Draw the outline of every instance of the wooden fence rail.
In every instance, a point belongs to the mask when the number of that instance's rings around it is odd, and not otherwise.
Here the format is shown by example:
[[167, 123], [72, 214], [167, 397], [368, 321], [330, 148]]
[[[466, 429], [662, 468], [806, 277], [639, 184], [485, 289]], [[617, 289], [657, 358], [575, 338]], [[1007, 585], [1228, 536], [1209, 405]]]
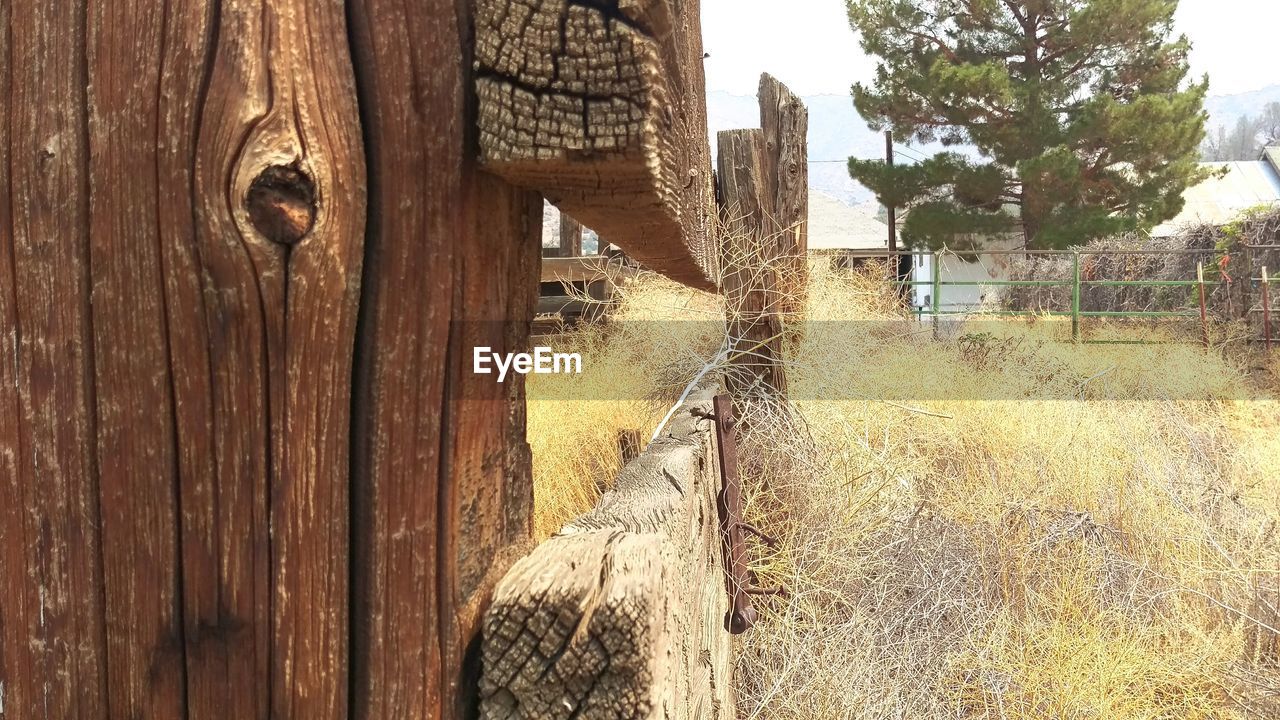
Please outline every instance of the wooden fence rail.
[[646, 266], [689, 285], [710, 290], [716, 288], [717, 249], [711, 227], [712, 183], [707, 133], [702, 43], [698, 1], [665, 0], [619, 3], [517, 0], [477, 0], [476, 56], [481, 154], [487, 169], [516, 184], [537, 189], [557, 206]]
[[498, 586], [486, 620], [483, 645], [482, 718], [734, 718], [729, 671], [730, 637], [723, 623], [728, 606], [716, 506], [720, 470], [713, 447], [713, 424], [693, 412], [711, 413], [714, 388], [709, 384], [694, 393], [676, 413], [661, 436], [628, 464], [597, 506], [518, 562]]

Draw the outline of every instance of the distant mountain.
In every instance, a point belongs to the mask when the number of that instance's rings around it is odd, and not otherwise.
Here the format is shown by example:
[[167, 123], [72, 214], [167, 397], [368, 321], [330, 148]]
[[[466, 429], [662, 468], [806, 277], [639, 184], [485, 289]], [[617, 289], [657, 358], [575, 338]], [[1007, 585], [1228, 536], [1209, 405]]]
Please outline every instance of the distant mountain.
[[1212, 96], [1206, 99], [1206, 107], [1210, 115], [1210, 126], [1229, 126], [1234, 124], [1239, 117], [1246, 115], [1258, 115], [1267, 104], [1280, 102], [1280, 85], [1273, 85], [1262, 89], [1246, 93], [1232, 95]]
[[[802, 98], [809, 109], [810, 125], [809, 136], [810, 186], [850, 205], [873, 200], [873, 195], [864, 187], [849, 178], [846, 165], [848, 157], [878, 158], [884, 155], [884, 141], [881, 133], [870, 130], [854, 108], [849, 95], [815, 95]], [[755, 96], [714, 91], [707, 94], [709, 130], [713, 154], [715, 150], [715, 135], [719, 130], [759, 127], [759, 106]], [[1280, 102], [1280, 84], [1248, 93], [1209, 97], [1206, 102], [1211, 126], [1234, 124], [1240, 115], [1257, 114], [1268, 102]], [[900, 162], [912, 162], [911, 155], [924, 157], [942, 149], [940, 145], [919, 147], [903, 147], [898, 151]]]

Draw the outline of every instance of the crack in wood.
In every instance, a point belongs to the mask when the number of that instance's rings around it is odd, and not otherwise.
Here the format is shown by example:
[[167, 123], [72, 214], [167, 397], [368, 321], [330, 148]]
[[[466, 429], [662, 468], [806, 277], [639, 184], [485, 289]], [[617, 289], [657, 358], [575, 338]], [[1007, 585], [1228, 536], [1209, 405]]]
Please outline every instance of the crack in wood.
[[716, 242], [711, 230], [710, 150], [707, 145], [701, 39], [696, 3], [654, 0], [623, 4], [612, 0], [563, 0], [538, 4], [529, 0], [477, 0], [475, 89], [479, 102], [480, 151], [486, 169], [517, 185], [533, 188], [648, 267], [692, 286], [713, 290], [718, 272]]

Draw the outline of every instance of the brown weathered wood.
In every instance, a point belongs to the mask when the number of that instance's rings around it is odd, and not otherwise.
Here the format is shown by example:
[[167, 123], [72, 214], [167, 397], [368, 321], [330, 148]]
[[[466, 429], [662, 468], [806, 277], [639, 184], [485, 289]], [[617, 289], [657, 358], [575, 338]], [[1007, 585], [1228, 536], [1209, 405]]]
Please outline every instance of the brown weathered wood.
[[502, 383], [472, 373], [472, 347], [489, 345], [495, 353], [524, 351], [537, 294], [542, 198], [477, 170], [468, 93], [471, 84], [466, 3], [456, 12], [454, 3], [357, 0], [351, 6], [353, 40], [373, 185], [357, 371], [353, 615], [353, 718], [466, 718], [474, 715], [478, 622], [496, 580], [530, 544], [532, 509], [531, 459], [524, 438], [524, 389], [520, 377]]
[[[226, 451], [219, 463], [219, 481], [266, 494], [270, 539], [270, 713], [276, 717], [330, 718], [345, 715], [347, 703], [348, 458], [351, 362], [365, 225], [363, 152], [342, 3], [335, 0], [262, 3], [237, 0], [221, 5], [196, 154], [197, 246], [204, 265], [207, 329], [214, 342], [212, 363], [216, 448]], [[314, 188], [297, 185], [285, 191], [315, 197], [315, 223], [298, 243], [275, 242], [253, 206], [250, 189], [274, 168], [296, 168]]]
[[750, 235], [761, 239], [771, 234], [773, 229], [767, 197], [765, 148], [763, 132], [759, 129], [724, 130], [717, 134], [718, 155], [717, 184], [719, 204], [726, 235]]
[[5, 167], [3, 183], [3, 350], [0, 445], [15, 471], [4, 476], [4, 535], [2, 603], [5, 649], [0, 655], [6, 711], [18, 717], [333, 718], [346, 715], [348, 422], [351, 363], [365, 219], [363, 152], [341, 2], [208, 3], [100, 3], [81, 8], [25, 0], [4, 5]]
[[695, 392], [660, 436], [633, 462], [628, 464], [594, 510], [576, 520], [515, 565], [499, 585], [485, 623], [481, 718], [735, 718], [729, 675], [730, 637], [722, 627], [728, 606], [715, 505], [720, 476], [712, 447], [711, 422], [695, 417], [690, 410], [710, 411], [713, 387]]
[[779, 289], [777, 226], [767, 204], [766, 149], [761, 129], [721, 131], [718, 135], [718, 193], [724, 226], [722, 241], [722, 285], [725, 297], [729, 336], [733, 342], [730, 360], [734, 367], [727, 379], [729, 390], [736, 396], [759, 391], [769, 394], [785, 393], [787, 385], [782, 359], [784, 325], [781, 313], [783, 306]]
[[476, 0], [480, 153], [487, 167], [510, 181], [542, 191], [552, 202], [650, 268], [692, 286], [710, 289], [716, 286], [716, 247], [710, 228], [711, 186], [709, 150], [707, 142], [699, 3], [693, 0], [646, 0], [617, 4], [555, 0]]
[[786, 380], [782, 360], [784, 339], [797, 340], [799, 324], [787, 324], [804, 306], [808, 273], [807, 244], [808, 187], [807, 158], [807, 109], [791, 91], [770, 75], [763, 74], [759, 86], [762, 130], [724, 131], [718, 135], [717, 197], [725, 230], [722, 240], [722, 285], [727, 304], [730, 336], [736, 339], [733, 361], [737, 369], [726, 380], [735, 397], [754, 391], [758, 387], [769, 394], [786, 392]]
[[559, 247], [561, 257], [574, 258], [582, 256], [582, 245], [583, 227], [578, 221], [562, 212], [560, 216], [560, 243]]
[[[19, 0], [0, 9], [0, 225], [0, 712], [5, 718], [302, 718], [471, 717], [475, 713], [479, 621], [497, 579], [529, 541], [532, 500], [529, 450], [524, 441], [523, 384], [471, 375], [471, 346], [485, 344], [498, 353], [525, 350], [538, 284], [538, 196], [477, 169], [468, 5], [352, 0], [352, 36], [339, 0], [100, 3], [82, 6]], [[359, 57], [360, 81], [356, 83], [348, 43]], [[366, 188], [374, 205], [366, 236]], [[357, 586], [347, 584], [354, 552]]]
[[0, 2], [0, 164], [0, 519], [0, 676], [4, 682], [5, 717], [90, 720], [108, 716], [94, 412], [89, 247], [88, 147], [86, 138], [84, 15], [70, 3]]
[[615, 260], [612, 264], [608, 258], [597, 256], [587, 256], [572, 258], [542, 258], [540, 278], [542, 282], [579, 283], [589, 283], [600, 280], [619, 281], [624, 278], [634, 277], [636, 273], [635, 269], [621, 264]]
[[[440, 717], [443, 694], [438, 568], [439, 506], [442, 477], [441, 414], [445, 389], [445, 356], [437, 350], [448, 346], [456, 246], [464, 236], [457, 218], [463, 195], [461, 130], [442, 114], [461, 115], [464, 73], [456, 64], [461, 52], [460, 29], [451, 3], [429, 2], [420, 13], [399, 2], [356, 0], [351, 4], [353, 50], [362, 98], [371, 178], [386, 178], [369, 196], [369, 224], [359, 343], [353, 468], [360, 481], [353, 494], [353, 569], [352, 638], [353, 719], [376, 720], [389, 717]], [[410, 207], [397, 208], [398, 200], [405, 192], [418, 198]], [[440, 124], [433, 128], [432, 107], [441, 108]], [[417, 90], [415, 78], [432, 78]]]
[[[89, 173], [89, 248], [93, 305], [93, 357], [107, 649], [108, 699], [112, 714], [127, 717], [183, 717], [186, 711], [183, 637], [179, 569], [177, 445], [165, 305], [161, 238], [166, 229], [157, 220], [160, 206], [172, 200], [161, 196], [159, 137], [160, 69], [164, 64], [164, 36], [169, 31], [147, 2], [90, 5], [87, 37]], [[129, 24], [132, 43], [119, 43], [121, 24]]]
[[808, 112], [802, 101], [777, 79], [766, 73], [761, 76], [758, 94], [761, 111], [761, 124], [765, 146], [765, 199], [777, 230], [781, 301], [784, 317], [793, 315], [802, 309], [807, 285], [808, 163], [807, 137]]
[[[246, 248], [266, 244], [232, 217], [232, 208], [215, 198], [227, 196], [236, 150], [228, 145], [251, 124], [264, 100], [260, 84], [250, 98], [234, 91], [233, 55], [213, 45], [216, 37], [242, 29], [219, 19], [210, 7], [184, 3], [159, 16], [143, 4], [135, 7], [134, 22], [165, 20], [163, 39], [150, 50], [162, 54], [163, 71], [155, 100], [159, 126], [154, 148], [140, 138], [128, 150], [154, 159], [161, 196], [158, 208], [171, 376], [179, 490], [182, 601], [188, 716], [192, 720], [224, 717], [267, 718], [271, 689], [271, 576], [268, 519], [271, 440], [268, 433], [265, 354], [261, 341], [267, 298], [260, 297], [251, 258], [229, 244]], [[132, 92], [146, 97], [157, 90], [148, 86], [149, 75], [135, 75]], [[230, 100], [238, 118], [223, 125], [218, 120], [220, 107]], [[103, 25], [104, 53], [121, 35]], [[278, 266], [261, 268], [271, 277]], [[253, 64], [251, 59], [240, 58], [236, 65]]]
[[499, 384], [491, 376], [474, 374], [469, 349], [485, 345], [497, 352], [527, 351], [538, 286], [538, 195], [512, 187], [499, 178], [480, 172], [475, 175], [470, 216], [472, 242], [462, 245], [460, 291], [454, 311], [454, 332], [450, 345], [449, 392], [444, 410], [447, 432], [443, 439], [449, 476], [442, 485], [442, 543], [441, 607], [445, 609], [443, 643], [450, 702], [445, 705], [445, 717], [472, 717], [477, 700], [480, 626], [496, 583], [517, 558], [532, 546], [533, 483], [531, 451], [525, 439], [525, 387], [521, 377]]

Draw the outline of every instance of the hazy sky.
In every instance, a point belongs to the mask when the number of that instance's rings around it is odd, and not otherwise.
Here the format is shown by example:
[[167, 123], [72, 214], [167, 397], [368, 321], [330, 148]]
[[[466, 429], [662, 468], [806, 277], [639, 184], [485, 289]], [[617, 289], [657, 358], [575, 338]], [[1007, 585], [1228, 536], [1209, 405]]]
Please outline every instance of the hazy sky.
[[[769, 71], [801, 95], [847, 93], [853, 82], [869, 78], [875, 63], [864, 55], [847, 21], [843, 0], [701, 0], [705, 50], [712, 55], [706, 60], [707, 89], [754, 95], [761, 71]], [[1194, 45], [1191, 61], [1193, 74], [1209, 73], [1211, 95], [1243, 93], [1280, 82], [1276, 37], [1280, 30], [1280, 0], [1182, 0], [1177, 18], [1180, 31], [1188, 34]]]

